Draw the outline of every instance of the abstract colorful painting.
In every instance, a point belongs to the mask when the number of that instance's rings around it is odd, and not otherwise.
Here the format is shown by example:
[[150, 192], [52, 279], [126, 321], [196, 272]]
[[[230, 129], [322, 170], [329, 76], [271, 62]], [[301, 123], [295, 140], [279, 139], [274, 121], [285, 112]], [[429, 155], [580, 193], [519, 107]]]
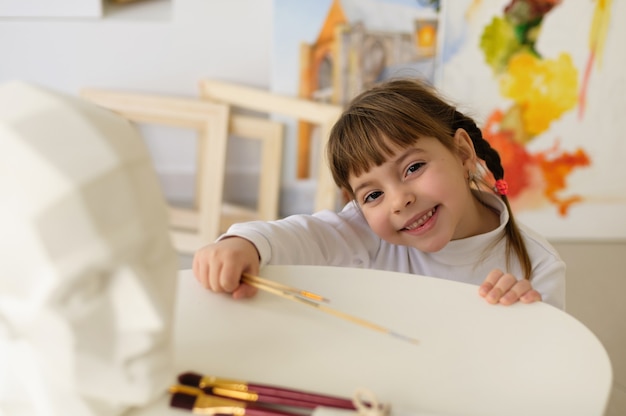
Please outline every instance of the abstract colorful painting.
[[623, 23], [626, 17], [626, 2], [606, 0], [584, 1], [534, 0], [454, 0], [443, 3], [441, 14], [445, 27], [442, 50], [442, 75], [440, 87], [444, 93], [478, 121], [486, 138], [501, 154], [511, 202], [518, 219], [553, 240], [623, 240], [626, 236], [626, 141], [622, 136], [626, 114], [626, 29]]

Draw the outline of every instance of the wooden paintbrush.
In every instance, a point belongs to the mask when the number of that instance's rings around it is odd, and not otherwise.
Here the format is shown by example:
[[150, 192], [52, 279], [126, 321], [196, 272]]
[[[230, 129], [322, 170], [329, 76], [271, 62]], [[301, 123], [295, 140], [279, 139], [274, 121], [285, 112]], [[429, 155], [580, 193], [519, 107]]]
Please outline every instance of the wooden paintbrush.
[[254, 383], [238, 380], [227, 379], [213, 376], [206, 376], [192, 372], [186, 372], [178, 375], [178, 381], [183, 385], [199, 388], [206, 393], [211, 393], [218, 396], [224, 396], [234, 399], [261, 403], [285, 405], [311, 409], [321, 406], [355, 410], [352, 400], [345, 398], [306, 391], [264, 384]]
[[248, 274], [244, 274], [241, 281], [262, 290], [290, 300], [298, 302], [317, 309], [323, 312], [373, 330], [387, 334], [400, 339], [414, 344], [418, 344], [418, 340], [401, 334], [366, 320], [340, 311], [329, 307], [318, 302], [318, 298], [326, 299], [311, 292], [295, 289], [273, 282], [269, 285], [267, 280]]
[[320, 295], [314, 293], [289, 286], [267, 279], [256, 276], [250, 274], [244, 273], [242, 281], [250, 285], [258, 288], [264, 290], [265, 287], [269, 287], [285, 293], [319, 302], [329, 302], [329, 300]]
[[175, 385], [170, 387], [169, 391], [172, 395], [170, 399], [170, 406], [191, 411], [193, 414], [214, 415], [257, 416], [301, 416], [303, 414], [284, 411], [272, 408], [245, 402], [210, 395], [205, 393], [201, 389], [183, 385]]

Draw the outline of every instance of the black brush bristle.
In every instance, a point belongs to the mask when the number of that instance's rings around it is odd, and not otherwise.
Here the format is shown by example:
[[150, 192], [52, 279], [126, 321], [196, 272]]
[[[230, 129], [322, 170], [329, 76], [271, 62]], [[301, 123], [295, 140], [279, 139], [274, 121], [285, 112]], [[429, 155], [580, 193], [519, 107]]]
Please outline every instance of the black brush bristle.
[[183, 393], [174, 393], [171, 397], [170, 402], [170, 406], [173, 407], [185, 409], [190, 410], [194, 409], [197, 396], [187, 394]]
[[186, 373], [181, 373], [178, 377], [178, 381], [182, 384], [189, 386], [193, 386], [197, 387], [201, 384], [202, 376], [199, 374], [191, 372], [184, 372]]

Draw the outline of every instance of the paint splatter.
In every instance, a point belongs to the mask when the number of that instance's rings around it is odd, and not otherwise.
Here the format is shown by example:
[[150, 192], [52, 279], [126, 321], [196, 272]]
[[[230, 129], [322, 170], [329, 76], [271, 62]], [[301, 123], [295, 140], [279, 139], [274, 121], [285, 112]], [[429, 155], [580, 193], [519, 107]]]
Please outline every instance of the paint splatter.
[[483, 129], [484, 136], [501, 155], [506, 179], [509, 184], [509, 195], [512, 205], [521, 209], [553, 203], [560, 216], [566, 216], [571, 205], [584, 201], [583, 196], [568, 193], [568, 178], [574, 170], [591, 166], [591, 159], [584, 149], [579, 148], [573, 151], [567, 151], [561, 148], [560, 139], [554, 139], [554, 145], [549, 149], [530, 153], [527, 146], [539, 135], [548, 131], [551, 124], [578, 105], [580, 114], [584, 111], [585, 94], [593, 60], [602, 49], [608, 27], [610, 0], [598, 0], [590, 34], [590, 57], [582, 80], [583, 84], [579, 91], [578, 71], [569, 55], [563, 52], [553, 59], [545, 58], [535, 47], [545, 15], [562, 2], [557, 0], [550, 1], [512, 0], [505, 8], [502, 16], [495, 16], [483, 30], [480, 43], [487, 64], [492, 70], [498, 81], [501, 95], [511, 101], [507, 110], [495, 109], [488, 119]]

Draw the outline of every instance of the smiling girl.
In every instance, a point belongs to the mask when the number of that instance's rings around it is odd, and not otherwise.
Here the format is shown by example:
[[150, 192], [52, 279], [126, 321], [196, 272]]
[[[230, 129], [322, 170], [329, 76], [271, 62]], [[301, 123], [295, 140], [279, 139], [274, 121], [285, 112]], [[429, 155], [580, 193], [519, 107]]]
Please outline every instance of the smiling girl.
[[518, 302], [529, 303], [541, 300], [562, 309], [565, 305], [565, 265], [553, 247], [538, 234], [516, 222], [506, 196], [506, 184], [499, 155], [483, 137], [476, 123], [439, 97], [433, 89], [417, 80], [397, 79], [382, 83], [359, 95], [351, 102], [331, 131], [327, 151], [333, 178], [341, 190], [352, 199], [339, 213], [324, 211], [309, 215], [295, 215], [276, 221], [235, 224], [215, 242], [196, 251], [193, 263], [194, 275], [205, 287], [216, 292], [230, 292], [235, 299], [253, 296], [257, 289], [239, 282], [243, 272], [256, 274], [261, 266], [269, 264], [325, 265], [368, 268], [424, 275], [478, 285], [478, 293], [489, 302], [507, 305]]

